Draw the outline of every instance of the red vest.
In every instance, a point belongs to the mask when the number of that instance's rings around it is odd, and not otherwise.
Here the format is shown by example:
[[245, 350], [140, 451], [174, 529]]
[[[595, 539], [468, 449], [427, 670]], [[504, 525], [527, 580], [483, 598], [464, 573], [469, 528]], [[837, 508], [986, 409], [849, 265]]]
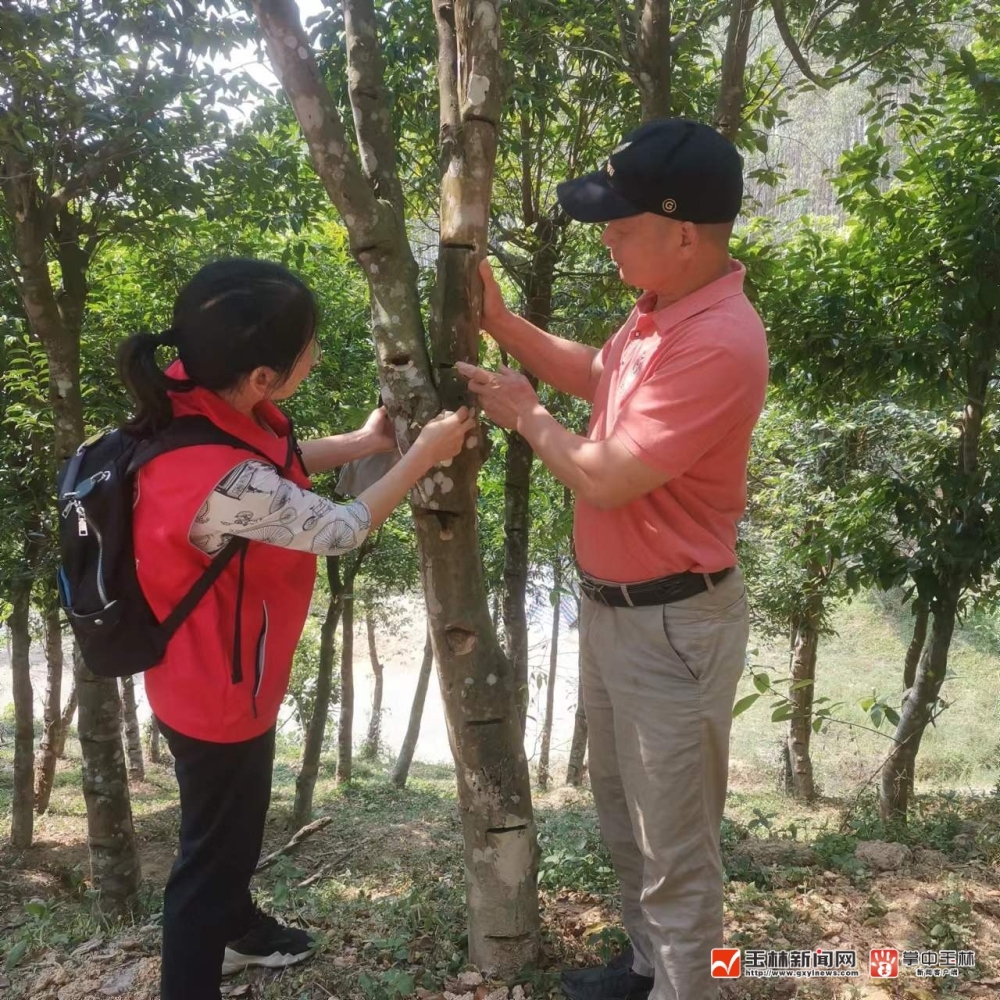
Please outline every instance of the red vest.
[[[194, 739], [224, 743], [246, 741], [262, 734], [275, 724], [287, 687], [293, 655], [308, 613], [316, 570], [315, 555], [252, 541], [242, 555], [237, 554], [171, 640], [163, 662], [145, 673], [146, 694], [154, 714], [169, 727]], [[159, 620], [166, 617], [212, 559], [189, 541], [189, 531], [200, 506], [227, 472], [245, 459], [261, 459], [257, 454], [222, 445], [198, 445], [163, 454], [138, 471], [134, 515], [134, 542], [139, 582], [147, 600]], [[214, 424], [271, 457], [284, 477], [305, 488], [311, 487], [292, 446], [290, 420], [270, 402], [261, 403], [256, 414], [275, 431], [277, 438], [208, 390], [197, 388], [187, 393], [170, 393], [175, 416], [194, 414], [208, 417]], [[179, 361], [167, 370], [172, 377], [186, 378]]]

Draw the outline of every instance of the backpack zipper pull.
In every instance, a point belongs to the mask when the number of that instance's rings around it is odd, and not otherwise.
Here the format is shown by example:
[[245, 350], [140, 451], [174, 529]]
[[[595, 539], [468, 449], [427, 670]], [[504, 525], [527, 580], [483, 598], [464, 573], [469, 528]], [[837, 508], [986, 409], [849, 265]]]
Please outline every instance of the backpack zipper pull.
[[89, 531], [83, 506], [79, 501], [75, 501], [75, 506], [78, 519], [78, 535], [81, 537], [85, 537], [89, 535]]

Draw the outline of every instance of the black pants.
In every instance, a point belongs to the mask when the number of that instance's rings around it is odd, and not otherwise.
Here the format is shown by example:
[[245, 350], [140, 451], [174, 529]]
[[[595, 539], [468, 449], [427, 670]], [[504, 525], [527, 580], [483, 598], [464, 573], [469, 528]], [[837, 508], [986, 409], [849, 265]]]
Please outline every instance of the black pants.
[[249, 885], [261, 852], [265, 819], [270, 799], [275, 740], [275, 728], [252, 740], [233, 744], [201, 742], [159, 724], [173, 756], [180, 793], [181, 817], [179, 853], [164, 891], [161, 991], [161, 1000], [218, 1000], [225, 944], [242, 936], [253, 923], [254, 910]]

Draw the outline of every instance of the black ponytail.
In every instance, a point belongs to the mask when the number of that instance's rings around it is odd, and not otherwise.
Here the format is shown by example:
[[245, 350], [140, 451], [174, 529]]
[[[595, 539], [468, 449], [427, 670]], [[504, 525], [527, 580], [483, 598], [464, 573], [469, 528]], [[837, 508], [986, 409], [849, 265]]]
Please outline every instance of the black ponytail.
[[129, 431], [144, 436], [154, 434], [167, 426], [173, 417], [168, 391], [184, 391], [192, 387], [194, 383], [168, 377], [156, 362], [156, 348], [172, 343], [172, 330], [160, 334], [139, 333], [129, 337], [120, 346], [117, 353], [117, 363], [119, 375], [135, 405], [135, 416], [125, 425]]
[[[173, 327], [161, 334], [137, 333], [123, 342], [118, 352], [118, 371], [135, 405], [135, 415], [126, 426], [132, 432], [147, 436], [164, 429], [173, 417], [168, 392], [186, 391], [197, 385], [218, 392], [236, 388], [257, 367], [270, 367], [282, 380], [288, 377], [316, 332], [318, 313], [315, 297], [302, 280], [283, 267], [271, 262], [237, 258], [213, 262], [201, 268], [180, 292], [174, 306]], [[190, 380], [179, 380], [168, 377], [156, 362], [157, 347], [175, 346]]]

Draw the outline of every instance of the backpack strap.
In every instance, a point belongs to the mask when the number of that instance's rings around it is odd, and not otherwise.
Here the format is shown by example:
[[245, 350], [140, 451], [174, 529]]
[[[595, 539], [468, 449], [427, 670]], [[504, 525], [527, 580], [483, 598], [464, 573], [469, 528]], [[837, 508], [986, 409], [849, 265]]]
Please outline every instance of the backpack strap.
[[[183, 448], [201, 445], [220, 444], [255, 453], [277, 469], [277, 464], [266, 453], [218, 427], [206, 417], [197, 415], [175, 417], [164, 430], [151, 439], [140, 444], [128, 468], [128, 474], [132, 475], [140, 468], [160, 455]], [[250, 539], [233, 536], [211, 562], [160, 626], [165, 642], [169, 640], [213, 585], [234, 556], [248, 548]]]
[[260, 455], [268, 464], [278, 467], [272, 458], [261, 450], [237, 437], [219, 428], [209, 418], [199, 415], [175, 417], [164, 430], [150, 439], [140, 444], [128, 468], [128, 474], [132, 475], [140, 468], [158, 456], [182, 448], [200, 445], [223, 444]]
[[248, 547], [249, 539], [233, 536], [213, 559], [209, 565], [167, 617], [160, 625], [165, 641], [169, 640], [209, 590], [232, 559], [240, 550]]

